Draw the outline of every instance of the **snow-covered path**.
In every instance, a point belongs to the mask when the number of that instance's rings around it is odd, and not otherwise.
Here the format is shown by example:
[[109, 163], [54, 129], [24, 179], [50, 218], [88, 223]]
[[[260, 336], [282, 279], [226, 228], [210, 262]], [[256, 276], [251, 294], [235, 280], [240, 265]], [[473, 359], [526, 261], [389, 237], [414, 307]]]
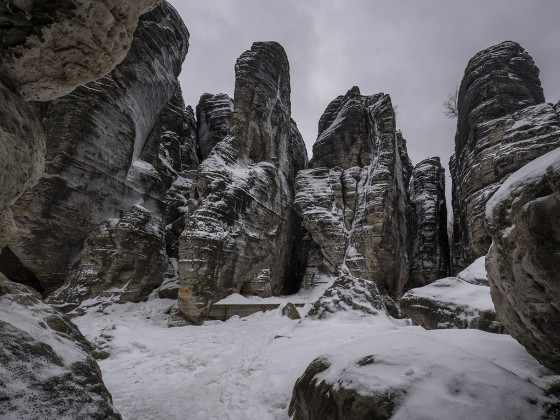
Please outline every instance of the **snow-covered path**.
[[[373, 376], [364, 378], [368, 384], [387, 386], [388, 382], [406, 386], [412, 391], [395, 418], [409, 418], [411, 410], [420, 418], [441, 419], [466, 419], [477, 413], [478, 420], [499, 418], [495, 413], [504, 413], [504, 419], [537, 419], [542, 412], [538, 405], [528, 403], [527, 398], [542, 401], [542, 389], [558, 378], [549, 374], [512, 337], [473, 330], [448, 330], [426, 331], [389, 318], [384, 315], [361, 317], [356, 314], [342, 314], [327, 320], [310, 320], [294, 321], [281, 316], [280, 310], [255, 314], [250, 317], [208, 322], [201, 326], [166, 328], [165, 312], [174, 302], [169, 300], [154, 299], [140, 304], [112, 305], [104, 313], [91, 312], [74, 320], [90, 341], [105, 344], [110, 356], [100, 362], [106, 384], [113, 396], [115, 405], [125, 419], [287, 419], [289, 403], [294, 383], [313, 359], [327, 352], [345, 364], [354, 357], [372, 354], [391, 361]], [[423, 398], [430, 417], [422, 417]]]

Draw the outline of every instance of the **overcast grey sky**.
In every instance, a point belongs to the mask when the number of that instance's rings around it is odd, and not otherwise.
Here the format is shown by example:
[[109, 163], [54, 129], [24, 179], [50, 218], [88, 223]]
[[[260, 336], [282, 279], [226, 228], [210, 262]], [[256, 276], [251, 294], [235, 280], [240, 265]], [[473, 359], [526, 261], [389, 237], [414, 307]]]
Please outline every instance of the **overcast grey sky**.
[[277, 41], [283, 45], [291, 63], [292, 116], [297, 123], [307, 145], [309, 156], [317, 134], [317, 124], [320, 116], [330, 101], [355, 85], [359, 86], [362, 94], [388, 93], [398, 108], [397, 125], [407, 140], [409, 154], [414, 164], [429, 156], [440, 156], [446, 169], [454, 147], [455, 121], [447, 119], [443, 114], [442, 103], [460, 81], [468, 61], [478, 51], [505, 40], [517, 41], [531, 54], [541, 71], [541, 79], [547, 101], [556, 102], [560, 99], [560, 1], [556, 0], [407, 0], [170, 0], [183, 18], [191, 34], [190, 47], [180, 78], [186, 103], [195, 107], [201, 94], [207, 92], [233, 95], [235, 60], [256, 41]]

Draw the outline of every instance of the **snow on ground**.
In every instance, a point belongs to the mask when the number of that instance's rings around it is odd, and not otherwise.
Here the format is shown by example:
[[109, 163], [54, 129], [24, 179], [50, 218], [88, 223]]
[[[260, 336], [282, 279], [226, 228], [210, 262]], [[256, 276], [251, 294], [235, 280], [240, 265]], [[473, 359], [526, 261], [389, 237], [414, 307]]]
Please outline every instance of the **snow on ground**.
[[[374, 354], [389, 362], [366, 378], [371, 387], [388, 387], [392, 381], [408, 387], [407, 397], [397, 414], [404, 418], [457, 419], [464, 418], [491, 419], [540, 418], [543, 389], [559, 378], [543, 368], [511, 337], [474, 330], [426, 330], [383, 315], [365, 316], [355, 313], [338, 314], [326, 320], [304, 319], [298, 322], [281, 316], [281, 308], [243, 318], [234, 317], [225, 322], [210, 321], [201, 326], [166, 328], [166, 313], [177, 302], [153, 297], [145, 303], [112, 305], [99, 312], [90, 311], [74, 320], [89, 340], [104, 346], [111, 356], [99, 361], [106, 385], [113, 396], [115, 405], [125, 419], [286, 419], [293, 386], [312, 360], [323, 354], [331, 354], [343, 367], [349, 358]], [[291, 296], [290, 301], [315, 300], [315, 292], [308, 291], [299, 296]], [[299, 308], [302, 315], [307, 312], [307, 308]]]

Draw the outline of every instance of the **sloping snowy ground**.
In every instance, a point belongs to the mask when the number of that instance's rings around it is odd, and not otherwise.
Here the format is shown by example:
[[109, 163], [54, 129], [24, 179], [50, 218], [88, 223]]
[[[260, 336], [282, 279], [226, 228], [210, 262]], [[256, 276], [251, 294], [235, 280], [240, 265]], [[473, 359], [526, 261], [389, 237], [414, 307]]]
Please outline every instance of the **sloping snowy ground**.
[[[125, 419], [286, 419], [294, 383], [313, 359], [326, 353], [333, 364], [328, 373], [335, 382], [354, 359], [370, 355], [388, 362], [370, 370], [355, 382], [377, 390], [393, 386], [408, 389], [404, 401], [396, 414], [398, 418], [435, 419], [539, 419], [543, 411], [544, 391], [552, 382], [560, 379], [543, 368], [512, 337], [473, 330], [444, 330], [426, 331], [401, 320], [394, 320], [384, 315], [362, 316], [357, 313], [338, 314], [326, 320], [304, 319], [298, 322], [281, 316], [280, 309], [243, 318], [234, 317], [225, 322], [212, 321], [200, 326], [166, 328], [166, 311], [176, 302], [154, 298], [145, 303], [108, 306], [103, 313], [91, 311], [74, 320], [90, 341], [104, 346], [111, 356], [100, 361], [105, 383], [113, 396], [115, 405]], [[312, 305], [307, 305], [299, 311], [303, 316]]]

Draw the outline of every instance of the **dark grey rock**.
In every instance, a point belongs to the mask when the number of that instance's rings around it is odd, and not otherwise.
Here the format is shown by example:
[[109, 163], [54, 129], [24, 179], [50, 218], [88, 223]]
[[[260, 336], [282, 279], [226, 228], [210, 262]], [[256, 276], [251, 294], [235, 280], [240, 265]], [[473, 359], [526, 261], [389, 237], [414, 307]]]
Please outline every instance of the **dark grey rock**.
[[229, 123], [233, 110], [234, 102], [227, 94], [218, 94], [214, 95], [206, 93], [200, 97], [200, 101], [196, 108], [196, 113], [198, 137], [200, 148], [200, 159], [203, 160], [207, 158], [210, 152], [216, 144], [223, 140], [228, 133], [229, 127]]

